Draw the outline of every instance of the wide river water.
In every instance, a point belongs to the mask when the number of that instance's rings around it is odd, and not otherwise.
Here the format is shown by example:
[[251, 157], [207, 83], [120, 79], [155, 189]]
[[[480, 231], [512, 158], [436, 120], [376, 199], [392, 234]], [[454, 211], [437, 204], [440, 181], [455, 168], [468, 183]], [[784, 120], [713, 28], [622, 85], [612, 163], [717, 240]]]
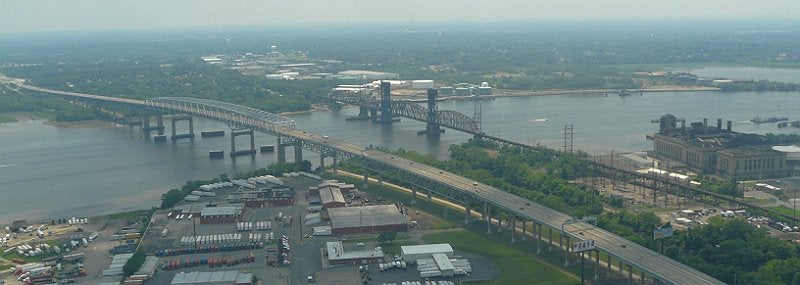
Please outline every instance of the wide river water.
[[[160, 195], [169, 189], [180, 187], [185, 181], [215, 177], [219, 174], [246, 171], [265, 166], [275, 161], [275, 154], [257, 154], [254, 159], [248, 156], [231, 159], [209, 160], [208, 150], [230, 150], [230, 137], [204, 138], [164, 143], [154, 143], [143, 138], [140, 132], [111, 124], [80, 127], [62, 127], [36, 120], [0, 124], [0, 223], [7, 223], [15, 219], [32, 220], [86, 216], [158, 206]], [[748, 121], [756, 116], [787, 116], [792, 120], [800, 120], [800, 92], [729, 93], [709, 92], [666, 92], [637, 94], [627, 97], [595, 95], [569, 95], [503, 98], [485, 101], [441, 101], [440, 110], [449, 109], [472, 115], [476, 104], [481, 105], [484, 132], [526, 143], [560, 147], [563, 143], [563, 129], [566, 124], [574, 125], [574, 148], [594, 154], [648, 150], [653, 146], [644, 138], [658, 129], [651, 121], [666, 113], [671, 113], [690, 122], [708, 118], [710, 125], [716, 125], [716, 119], [731, 120], [735, 131], [762, 133], [797, 133], [793, 128], [778, 129], [775, 124], [753, 124]], [[338, 112], [320, 111], [289, 116], [297, 121], [298, 128], [342, 139], [357, 144], [411, 149], [446, 158], [448, 145], [466, 141], [471, 136], [449, 129], [438, 141], [415, 135], [425, 124], [406, 119], [387, 127], [364, 121], [345, 121], [346, 117], [356, 115], [357, 108], [347, 107]], [[215, 121], [196, 119], [194, 131], [221, 129], [228, 130], [226, 126]], [[256, 145], [275, 144], [275, 138], [262, 134], [257, 134]], [[314, 153], [304, 152], [304, 158], [317, 165], [319, 159]], [[243, 149], [247, 140], [243, 137], [236, 148]]]

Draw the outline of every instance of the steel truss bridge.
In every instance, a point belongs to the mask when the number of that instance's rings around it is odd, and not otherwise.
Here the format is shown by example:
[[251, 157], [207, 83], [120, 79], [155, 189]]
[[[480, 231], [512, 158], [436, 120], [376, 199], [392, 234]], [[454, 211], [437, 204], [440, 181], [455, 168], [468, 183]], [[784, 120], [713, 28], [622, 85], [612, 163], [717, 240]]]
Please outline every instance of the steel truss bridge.
[[65, 96], [70, 99], [89, 104], [96, 104], [136, 110], [177, 113], [218, 120], [239, 128], [248, 128], [293, 141], [304, 149], [337, 158], [348, 159], [373, 171], [395, 177], [412, 185], [413, 189], [421, 189], [433, 194], [442, 196], [464, 205], [467, 210], [466, 219], [470, 217], [469, 212], [473, 205], [483, 205], [487, 231], [491, 230], [492, 210], [506, 213], [510, 218], [513, 239], [517, 221], [522, 221], [524, 234], [526, 222], [530, 222], [534, 230], [530, 235], [537, 237], [537, 248], [543, 240], [542, 228], [546, 228], [550, 235], [546, 247], [552, 247], [552, 232], [555, 228], [564, 239], [565, 261], [569, 259], [570, 240], [595, 240], [595, 277], [597, 272], [601, 251], [606, 253], [609, 272], [612, 257], [620, 262], [619, 269], [622, 274], [623, 262], [628, 267], [626, 271], [631, 279], [632, 267], [640, 269], [642, 278], [646, 275], [667, 284], [725, 284], [720, 281], [692, 268], [588, 223], [576, 221], [570, 216], [485, 184], [474, 182], [464, 177], [426, 165], [422, 165], [381, 151], [296, 129], [294, 122], [289, 119], [247, 107], [216, 101], [183, 97], [157, 98], [143, 101], [45, 89], [22, 84], [20, 87], [40, 92]]
[[[481, 134], [481, 129], [479, 122], [464, 114], [450, 110], [437, 110], [435, 121], [441, 126], [472, 134]], [[429, 122], [429, 109], [415, 102], [392, 100], [390, 108], [393, 115], [424, 122]], [[366, 98], [352, 92], [333, 92], [330, 98], [336, 101], [347, 104], [358, 106], [372, 110], [380, 110], [382, 106], [380, 100]]]

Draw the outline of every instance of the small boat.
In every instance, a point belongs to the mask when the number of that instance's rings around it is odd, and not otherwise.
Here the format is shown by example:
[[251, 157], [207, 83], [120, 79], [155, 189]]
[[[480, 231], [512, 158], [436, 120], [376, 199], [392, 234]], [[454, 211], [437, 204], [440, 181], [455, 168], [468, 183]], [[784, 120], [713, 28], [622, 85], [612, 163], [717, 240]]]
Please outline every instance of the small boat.
[[780, 128], [784, 128], [788, 127], [788, 124], [790, 123], [783, 121], [785, 122], [781, 122], [777, 124], [777, 127]]
[[546, 122], [550, 119], [548, 118], [541, 118], [537, 119], [534, 119], [533, 122]]

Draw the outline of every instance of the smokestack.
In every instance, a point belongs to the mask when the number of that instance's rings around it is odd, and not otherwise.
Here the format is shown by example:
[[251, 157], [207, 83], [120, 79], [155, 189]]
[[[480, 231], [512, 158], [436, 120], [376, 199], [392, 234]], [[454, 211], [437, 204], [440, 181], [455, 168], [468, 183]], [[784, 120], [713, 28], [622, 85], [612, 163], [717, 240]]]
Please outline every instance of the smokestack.
[[722, 130], [722, 119], [718, 118], [717, 121], [717, 128], [718, 130]]
[[732, 129], [732, 121], [728, 120], [727, 123], [727, 130], [729, 133]]

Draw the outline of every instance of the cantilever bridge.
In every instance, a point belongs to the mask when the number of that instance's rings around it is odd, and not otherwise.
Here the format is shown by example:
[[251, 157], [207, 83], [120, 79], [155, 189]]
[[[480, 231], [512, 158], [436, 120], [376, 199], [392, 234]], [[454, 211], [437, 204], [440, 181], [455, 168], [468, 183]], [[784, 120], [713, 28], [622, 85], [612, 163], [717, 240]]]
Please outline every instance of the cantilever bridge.
[[[594, 268], [594, 279], [599, 278], [601, 252], [605, 253], [605, 272], [610, 273], [615, 262], [620, 265], [615, 266], [621, 275], [628, 275], [629, 283], [633, 278], [633, 268], [639, 269], [642, 282], [647, 275], [654, 283], [658, 281], [668, 284], [725, 284], [701, 272], [616, 235], [585, 222], [575, 221], [572, 217], [497, 188], [477, 182], [443, 170], [417, 163], [369, 148], [297, 129], [292, 120], [251, 108], [218, 101], [182, 97], [158, 98], [143, 101], [45, 89], [22, 84], [20, 87], [40, 92], [65, 96], [74, 101], [80, 101], [84, 104], [93, 104], [115, 107], [204, 117], [225, 122], [235, 128], [246, 128], [267, 133], [292, 142], [295, 146], [296, 156], [298, 148], [320, 153], [322, 157], [334, 157], [334, 171], [337, 158], [346, 158], [370, 170], [400, 179], [411, 185], [414, 191], [427, 191], [428, 198], [435, 194], [465, 206], [465, 223], [472, 219], [471, 211], [483, 208], [481, 216], [490, 233], [495, 226], [497, 231], [510, 229], [512, 241], [522, 232], [521, 239], [530, 238], [535, 240], [538, 253], [544, 248], [551, 251], [554, 245], [553, 230], [558, 234], [558, 246], [564, 250], [565, 266], [576, 257], [569, 252], [570, 241], [583, 240], [594, 240], [596, 249], [588, 252]], [[505, 225], [500, 217], [504, 213], [508, 218]], [[521, 227], [516, 226], [518, 222], [522, 223]]]

